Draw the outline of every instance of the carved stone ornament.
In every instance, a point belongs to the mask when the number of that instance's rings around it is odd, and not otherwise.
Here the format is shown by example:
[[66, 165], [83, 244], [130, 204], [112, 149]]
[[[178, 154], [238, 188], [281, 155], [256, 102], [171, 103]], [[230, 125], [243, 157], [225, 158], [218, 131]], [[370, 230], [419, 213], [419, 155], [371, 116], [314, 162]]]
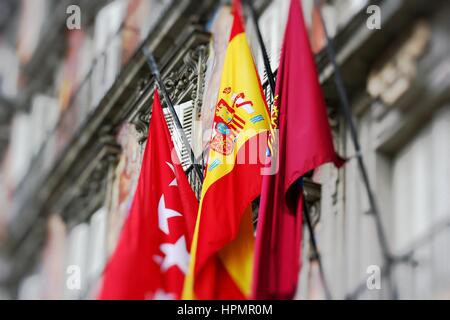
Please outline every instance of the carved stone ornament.
[[99, 143], [90, 154], [89, 160], [78, 173], [78, 176], [74, 179], [69, 181], [71, 188], [62, 188], [67, 191], [62, 195], [58, 196], [55, 206], [61, 214], [64, 220], [70, 225], [74, 225], [85, 220], [103, 204], [105, 188], [109, 169], [115, 167], [118, 161], [121, 152], [121, 148], [117, 143], [112, 128], [108, 127], [104, 127], [100, 130], [99, 137]]
[[[207, 46], [209, 39], [209, 34], [193, 29], [187, 37], [186, 45], [179, 49], [173, 59], [162, 68], [161, 72], [164, 84], [170, 98], [175, 105], [187, 100], [193, 100], [195, 110], [201, 108], [201, 100], [204, 84], [204, 78], [206, 70], [207, 54]], [[130, 120], [136, 127], [140, 137], [138, 142], [145, 143], [148, 134], [149, 120], [150, 116], [148, 110], [148, 106], [152, 99], [154, 88], [153, 78], [150, 74], [141, 84], [137, 95], [148, 97], [148, 99], [143, 98], [140, 104], [141, 108], [134, 113]], [[162, 96], [163, 108], [165, 102]]]
[[405, 94], [411, 86], [417, 74], [417, 66], [419, 58], [424, 54], [431, 37], [431, 29], [428, 23], [424, 21], [420, 21], [415, 25], [410, 34], [402, 43], [399, 47], [395, 48], [393, 55], [389, 56], [387, 62], [384, 60], [380, 67], [375, 68], [370, 74], [367, 87], [369, 93], [374, 99], [380, 99], [386, 106], [391, 106]]

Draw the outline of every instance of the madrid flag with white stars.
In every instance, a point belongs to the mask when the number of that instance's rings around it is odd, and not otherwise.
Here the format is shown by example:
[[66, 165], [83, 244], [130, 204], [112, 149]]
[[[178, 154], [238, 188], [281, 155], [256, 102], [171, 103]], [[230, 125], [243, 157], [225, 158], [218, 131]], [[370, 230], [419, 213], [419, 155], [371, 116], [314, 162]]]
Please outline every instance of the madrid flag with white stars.
[[190, 186], [174, 149], [173, 143], [163, 113], [157, 89], [155, 94], [149, 134], [145, 150], [137, 188], [129, 214], [125, 223], [116, 248], [104, 272], [102, 285], [98, 298], [110, 300], [127, 299], [180, 299], [184, 280], [189, 264], [189, 250], [193, 235], [198, 207], [198, 202]]

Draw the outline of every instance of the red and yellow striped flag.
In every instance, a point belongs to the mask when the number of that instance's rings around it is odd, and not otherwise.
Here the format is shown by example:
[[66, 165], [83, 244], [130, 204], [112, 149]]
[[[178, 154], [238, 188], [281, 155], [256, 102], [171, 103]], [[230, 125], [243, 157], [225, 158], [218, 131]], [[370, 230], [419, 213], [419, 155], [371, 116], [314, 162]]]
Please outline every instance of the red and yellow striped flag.
[[240, 17], [240, 3], [236, 1], [233, 7], [234, 20], [226, 55], [216, 110], [207, 167], [202, 192], [202, 197], [191, 250], [191, 260], [188, 274], [185, 279], [183, 299], [245, 299], [250, 296], [253, 267], [254, 235], [253, 231], [251, 203], [261, 193], [261, 171], [264, 165], [267, 148], [267, 138], [270, 120], [267, 107], [255, 66]]

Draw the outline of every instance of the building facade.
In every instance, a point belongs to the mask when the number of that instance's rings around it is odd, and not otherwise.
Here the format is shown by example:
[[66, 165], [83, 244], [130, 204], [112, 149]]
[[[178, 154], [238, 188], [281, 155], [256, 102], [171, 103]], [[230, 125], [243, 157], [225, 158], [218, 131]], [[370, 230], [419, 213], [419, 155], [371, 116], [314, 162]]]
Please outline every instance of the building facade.
[[[203, 164], [207, 145], [204, 133], [211, 125], [231, 22], [229, 2], [209, 0], [140, 0], [84, 1], [21, 0], [4, 2], [11, 14], [0, 19], [0, 94], [0, 202], [0, 299], [94, 299], [106, 261], [114, 249], [135, 189], [148, 128], [154, 85], [142, 48], [147, 47], [153, 52], [161, 68], [162, 77], [198, 160]], [[321, 9], [336, 50], [336, 57], [350, 101], [351, 108], [373, 192], [379, 207], [380, 224], [371, 210], [358, 165], [356, 151], [343, 115], [335, 80], [335, 72], [326, 48], [326, 39], [313, 0], [302, 0], [304, 14], [310, 33], [337, 151], [349, 160], [340, 170], [328, 165], [319, 168], [306, 183], [307, 196], [324, 271], [322, 276], [305, 227], [302, 265], [296, 299], [324, 299], [328, 288], [333, 299], [446, 299], [450, 298], [450, 187], [450, 21], [450, 4], [445, 1], [367, 0], [322, 0]], [[254, 0], [261, 30], [271, 61], [272, 72], [276, 73], [289, 4], [288, 0]], [[187, 152], [173, 128], [173, 120], [167, 111], [167, 120], [177, 150], [194, 191], [200, 194], [201, 182], [196, 178]], [[269, 104], [272, 100], [254, 25], [247, 19], [247, 34]], [[80, 28], [69, 30], [68, 19], [76, 17], [77, 7], [81, 16]]]

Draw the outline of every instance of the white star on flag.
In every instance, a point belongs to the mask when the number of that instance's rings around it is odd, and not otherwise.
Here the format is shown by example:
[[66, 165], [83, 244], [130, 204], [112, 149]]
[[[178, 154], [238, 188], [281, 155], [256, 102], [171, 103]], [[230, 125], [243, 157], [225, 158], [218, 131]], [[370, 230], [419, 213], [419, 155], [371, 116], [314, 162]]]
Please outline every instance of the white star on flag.
[[174, 180], [168, 185], [171, 186], [177, 186], [177, 181], [175, 172], [175, 168], [174, 167], [171, 163], [167, 162], [166, 163], [171, 169], [175, 176]]
[[146, 297], [149, 301], [151, 299], [154, 300], [176, 300], [176, 296], [175, 295], [171, 293], [166, 293], [163, 289], [159, 289], [153, 294], [153, 298], [151, 295], [147, 295]]
[[182, 216], [182, 214], [174, 210], [166, 208], [165, 202], [164, 195], [162, 195], [159, 202], [158, 207], [158, 218], [159, 228], [167, 235], [169, 235], [168, 219], [174, 217]]
[[187, 250], [186, 241], [184, 236], [181, 236], [175, 244], [168, 244], [168, 243], [160, 245], [160, 250], [166, 255], [161, 265], [161, 270], [164, 272], [168, 270], [171, 266], [176, 266], [185, 274], [187, 273], [189, 264], [189, 258], [190, 256]]

